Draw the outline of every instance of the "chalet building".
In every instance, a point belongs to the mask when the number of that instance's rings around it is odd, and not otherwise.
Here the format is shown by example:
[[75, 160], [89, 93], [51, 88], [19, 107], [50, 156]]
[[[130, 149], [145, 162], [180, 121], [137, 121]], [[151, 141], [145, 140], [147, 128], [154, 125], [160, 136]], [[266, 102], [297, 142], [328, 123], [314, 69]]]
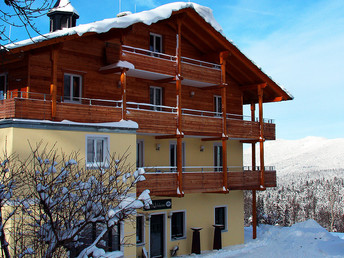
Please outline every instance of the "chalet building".
[[[169, 257], [175, 252], [180, 255], [243, 243], [244, 239], [244, 215], [243, 190], [252, 190], [254, 196], [257, 191], [276, 186], [276, 172], [274, 167], [264, 167], [264, 141], [276, 139], [275, 121], [263, 118], [263, 104], [291, 100], [292, 96], [263, 72], [223, 35], [220, 25], [215, 21], [210, 9], [193, 3], [171, 3], [152, 10], [133, 14], [126, 12], [114, 18], [83, 25], [75, 26], [79, 15], [68, 1], [60, 0], [48, 15], [51, 20], [51, 33], [32, 39], [5, 46], [7, 50], [1, 50], [0, 77], [0, 140], [1, 148], [6, 145], [9, 152], [26, 153], [24, 142], [42, 140], [55, 143], [66, 151], [77, 150], [84, 156], [86, 165], [103, 161], [106, 151], [122, 153], [129, 148], [130, 154], [129, 161], [139, 167], [144, 167], [146, 180], [138, 184], [136, 190], [138, 195], [145, 189], [150, 189], [153, 204], [150, 209], [139, 211], [136, 224], [136, 240], [128, 240], [127, 236], [135, 234], [135, 227], [125, 226], [119, 230], [121, 239], [135, 244], [117, 246], [124, 251], [126, 257]], [[244, 143], [252, 145], [253, 161], [250, 167], [243, 167], [243, 147]], [[260, 166], [256, 166], [255, 154], [256, 146], [260, 154]], [[250, 114], [243, 114], [244, 105], [250, 106]]]

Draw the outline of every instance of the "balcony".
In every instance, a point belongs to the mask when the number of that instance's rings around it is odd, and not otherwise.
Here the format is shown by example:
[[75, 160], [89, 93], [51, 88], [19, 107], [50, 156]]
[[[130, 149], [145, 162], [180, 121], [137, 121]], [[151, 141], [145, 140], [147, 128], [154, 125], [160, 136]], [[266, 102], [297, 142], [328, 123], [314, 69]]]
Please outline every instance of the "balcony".
[[[122, 45], [122, 53], [121, 60], [131, 62], [135, 67], [135, 69], [130, 70], [126, 73], [130, 76], [147, 79], [158, 80], [163, 80], [176, 76], [176, 56], [169, 55], [162, 53], [158, 53], [147, 50], [124, 45]], [[221, 66], [217, 64], [206, 62], [185, 57], [181, 57], [181, 67], [183, 79], [182, 84], [192, 86], [200, 87], [216, 85], [220, 84], [221, 80]]]
[[[58, 97], [56, 104], [56, 112], [55, 121], [67, 120], [84, 123], [97, 123], [119, 121], [121, 118], [121, 113], [122, 105], [121, 101], [98, 99], [80, 98], [80, 102], [63, 102], [63, 97]], [[44, 120], [52, 120], [52, 102], [50, 94], [46, 94], [26, 92], [11, 92], [7, 98], [8, 99], [0, 100], [0, 119], [9, 118], [33, 119]], [[127, 117], [139, 124], [138, 133], [167, 134], [175, 134], [176, 130], [176, 126], [177, 108], [168, 106], [158, 106], [145, 103], [127, 102]], [[183, 131], [185, 135], [204, 136], [217, 136], [221, 133], [222, 119], [221, 114], [214, 112], [202, 110], [182, 109]], [[234, 114], [227, 114], [227, 132], [229, 137], [239, 139], [251, 139], [255, 140], [259, 138], [259, 122], [255, 122], [250, 121], [250, 117]], [[272, 120], [265, 120], [264, 127], [264, 135], [266, 139], [271, 140], [275, 139], [275, 125]]]
[[[183, 190], [185, 194], [190, 193], [214, 193], [223, 191], [222, 180], [223, 174], [220, 167], [183, 167]], [[146, 167], [145, 180], [138, 183], [137, 188], [137, 194], [140, 194], [143, 190], [148, 189], [150, 190], [152, 196], [176, 196], [178, 184], [177, 181], [177, 172], [175, 167]], [[260, 174], [259, 167], [256, 167], [254, 171], [251, 167], [228, 167], [228, 190], [256, 190], [260, 188]], [[265, 167], [265, 187], [276, 187], [276, 172], [274, 167]]]

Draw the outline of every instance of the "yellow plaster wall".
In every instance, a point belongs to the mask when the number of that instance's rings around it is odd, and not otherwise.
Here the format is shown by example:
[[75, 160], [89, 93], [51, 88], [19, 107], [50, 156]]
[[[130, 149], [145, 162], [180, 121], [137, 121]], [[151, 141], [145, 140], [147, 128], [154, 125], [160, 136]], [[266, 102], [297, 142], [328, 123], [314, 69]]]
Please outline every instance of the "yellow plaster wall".
[[[182, 142], [185, 142], [185, 154], [186, 166], [213, 166], [214, 162], [213, 159], [213, 148], [214, 144], [221, 144], [221, 142], [203, 141], [199, 138], [184, 138]], [[155, 139], [154, 136], [146, 136], [138, 135], [136, 138], [144, 141], [144, 165], [148, 167], [149, 166], [170, 166], [169, 148], [170, 142], [176, 141], [173, 139]], [[228, 166], [242, 166], [243, 162], [243, 151], [242, 142], [235, 140], [228, 140], [227, 143], [227, 154]], [[199, 149], [202, 144], [204, 146], [204, 150], [202, 153]], [[160, 144], [160, 149], [158, 152], [156, 149], [156, 144]]]
[[[53, 130], [17, 128], [9, 128], [0, 130], [1, 141], [0, 142], [2, 148], [4, 141], [4, 137], [7, 136], [8, 145], [13, 147], [11, 151], [19, 155], [21, 159], [25, 159], [30, 153], [29, 141], [34, 148], [38, 143], [42, 141], [43, 145], [48, 144], [48, 151], [55, 143], [56, 150], [60, 151], [61, 150], [67, 155], [74, 151], [78, 151], [80, 155], [79, 158], [85, 161], [86, 135], [96, 135], [109, 136], [110, 142], [110, 154], [115, 153], [121, 155], [127, 151], [128, 156], [127, 163], [132, 165], [134, 170], [136, 166], [136, 134], [130, 133], [103, 133], [93, 132], [75, 131]], [[135, 225], [130, 221], [125, 221], [123, 232], [123, 236], [126, 244], [123, 250], [125, 257], [136, 257], [136, 249], [135, 245], [136, 241], [136, 234]]]
[[6, 151], [8, 155], [12, 154], [13, 152], [12, 148], [13, 144], [13, 128], [3, 128], [1, 129], [0, 130], [0, 157], [2, 157], [2, 156], [5, 152]]
[[[160, 210], [148, 212], [144, 212], [147, 217], [147, 213], [156, 214], [161, 213], [165, 214], [166, 224], [165, 222], [166, 230], [165, 236], [167, 249], [166, 247], [167, 258], [170, 256], [170, 251], [175, 245], [179, 246], [178, 255], [190, 254], [192, 245], [192, 232], [191, 227], [200, 227], [204, 228], [200, 231], [201, 245], [201, 251], [212, 250], [213, 246], [214, 228], [212, 225], [214, 224], [214, 209], [218, 206], [227, 206], [228, 231], [222, 232], [222, 247], [244, 243], [244, 226], [243, 191], [232, 191], [228, 194], [188, 194], [181, 198], [172, 198], [172, 209]], [[186, 211], [186, 230], [187, 236], [185, 239], [175, 240], [171, 240], [171, 219], [167, 217], [171, 211]], [[145, 247], [148, 252], [149, 250], [149, 222], [145, 222]], [[141, 257], [142, 249], [142, 245], [137, 250], [137, 255]]]

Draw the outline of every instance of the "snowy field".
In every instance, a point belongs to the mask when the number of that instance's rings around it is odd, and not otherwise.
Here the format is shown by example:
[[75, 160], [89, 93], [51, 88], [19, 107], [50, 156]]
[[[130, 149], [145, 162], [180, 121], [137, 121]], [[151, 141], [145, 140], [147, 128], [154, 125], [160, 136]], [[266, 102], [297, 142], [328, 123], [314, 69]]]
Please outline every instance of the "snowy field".
[[[291, 227], [282, 227], [266, 225], [262, 225], [257, 228], [257, 240], [252, 240], [252, 228], [245, 228], [245, 244], [235, 246], [227, 247], [221, 250], [208, 252], [196, 256], [199, 257], [263, 257], [265, 258], [271, 257], [301, 257], [305, 258], [328, 257], [344, 257], [344, 243], [343, 234], [336, 233], [334, 234], [330, 233], [319, 225], [315, 220], [310, 220], [296, 224]], [[194, 257], [197, 255], [191, 255], [187, 257]]]

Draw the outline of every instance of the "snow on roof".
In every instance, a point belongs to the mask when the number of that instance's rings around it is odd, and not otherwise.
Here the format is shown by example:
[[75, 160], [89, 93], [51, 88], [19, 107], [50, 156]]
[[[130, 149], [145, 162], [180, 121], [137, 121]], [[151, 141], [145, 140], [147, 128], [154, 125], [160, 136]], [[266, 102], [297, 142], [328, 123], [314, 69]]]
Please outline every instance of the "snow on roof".
[[[114, 28], [126, 28], [136, 23], [140, 23], [141, 22], [147, 25], [158, 22], [158, 21], [167, 19], [172, 16], [172, 12], [188, 8], [192, 8], [208, 23], [216, 30], [222, 33], [222, 27], [217, 22], [214, 17], [211, 9], [194, 3], [179, 2], [175, 2], [160, 6], [154, 9], [137, 13], [131, 14], [125, 16], [107, 19], [77, 26], [76, 27], [68, 28], [49, 33], [29, 39], [6, 45], [5, 48], [12, 49], [29, 45], [43, 41], [65, 36], [77, 34], [81, 36], [87, 32], [104, 33]], [[69, 2], [69, 0], [61, 0], [60, 5], [64, 2]], [[70, 7], [76, 11], [73, 7], [68, 5]], [[67, 6], [63, 7], [67, 9]]]
[[60, 12], [68, 12], [77, 14], [79, 16], [78, 12], [76, 10], [72, 5], [69, 0], [58, 0], [54, 6], [48, 13], [49, 14], [57, 11]]
[[[136, 122], [129, 120], [120, 120], [119, 122], [115, 122], [95, 123], [87, 123], [75, 122], [67, 120], [64, 120], [60, 122], [47, 120], [43, 120], [25, 119], [11, 119], [11, 121], [16, 122], [22, 123], [43, 124], [63, 125], [76, 126], [90, 126], [99, 127], [110, 128], [117, 129], [115, 128], [134, 129], [138, 129], [138, 125]], [[2, 119], [0, 122], [3, 121], [8, 121], [8, 119]]]

